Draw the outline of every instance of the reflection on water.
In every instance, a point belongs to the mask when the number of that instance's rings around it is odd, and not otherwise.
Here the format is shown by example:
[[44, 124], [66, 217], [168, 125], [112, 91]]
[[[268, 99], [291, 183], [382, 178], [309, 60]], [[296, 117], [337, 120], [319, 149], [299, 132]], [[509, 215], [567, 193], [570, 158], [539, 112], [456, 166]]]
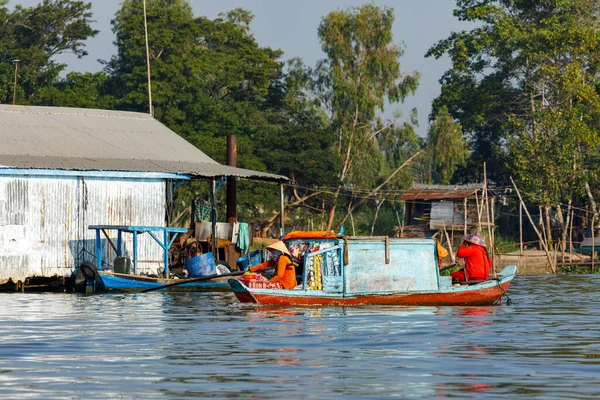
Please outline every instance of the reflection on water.
[[231, 294], [148, 294], [93, 296], [45, 294], [0, 294], [0, 398], [165, 398], [176, 397], [325, 398], [337, 396], [361, 398], [406, 397], [515, 398], [519, 397], [558, 398], [595, 398], [600, 391], [600, 346], [598, 324], [600, 320], [596, 292], [600, 279], [596, 276], [517, 277], [508, 293], [516, 303], [510, 306], [478, 307], [365, 307], [289, 308], [240, 306]]

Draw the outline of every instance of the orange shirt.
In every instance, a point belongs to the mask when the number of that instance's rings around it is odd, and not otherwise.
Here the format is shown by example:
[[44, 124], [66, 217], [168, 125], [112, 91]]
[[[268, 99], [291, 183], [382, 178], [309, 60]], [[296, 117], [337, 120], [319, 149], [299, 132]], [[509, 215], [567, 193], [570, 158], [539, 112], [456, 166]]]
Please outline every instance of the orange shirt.
[[[291, 289], [297, 286], [296, 276], [295, 271], [295, 267], [289, 257], [285, 254], [281, 254], [277, 261], [276, 272], [275, 276], [269, 281], [272, 283], [280, 282], [285, 289]], [[269, 261], [262, 263], [250, 268], [250, 271], [255, 272], [269, 267], [274, 265], [275, 263], [273, 259], [269, 260]]]
[[487, 255], [485, 248], [479, 245], [471, 244], [467, 246], [463, 243], [459, 248], [457, 252], [458, 257], [464, 258], [465, 262], [465, 268], [468, 280], [479, 280], [488, 279], [491, 266], [491, 261]]

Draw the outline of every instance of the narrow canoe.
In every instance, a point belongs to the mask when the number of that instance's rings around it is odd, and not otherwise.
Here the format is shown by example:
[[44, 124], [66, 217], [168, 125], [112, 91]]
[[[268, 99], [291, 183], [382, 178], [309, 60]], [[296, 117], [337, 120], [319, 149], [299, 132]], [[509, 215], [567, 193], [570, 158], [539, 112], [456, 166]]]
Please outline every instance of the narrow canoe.
[[105, 292], [121, 293], [140, 292], [146, 290], [155, 289], [167, 291], [188, 292], [225, 292], [232, 291], [228, 282], [229, 276], [221, 277], [216, 277], [206, 281], [199, 281], [192, 279], [174, 279], [156, 278], [144, 276], [98, 271], [99, 277], [96, 281], [96, 287], [91, 289], [94, 293]]

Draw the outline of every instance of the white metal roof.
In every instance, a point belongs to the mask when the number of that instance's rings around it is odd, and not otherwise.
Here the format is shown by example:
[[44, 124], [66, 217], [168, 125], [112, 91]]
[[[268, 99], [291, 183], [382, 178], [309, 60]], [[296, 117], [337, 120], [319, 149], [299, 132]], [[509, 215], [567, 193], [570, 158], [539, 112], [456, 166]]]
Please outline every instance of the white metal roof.
[[0, 105], [0, 167], [72, 170], [93, 170], [179, 173], [199, 177], [233, 176], [276, 181], [288, 180], [284, 176], [221, 165], [148, 114], [120, 111], [70, 108]]

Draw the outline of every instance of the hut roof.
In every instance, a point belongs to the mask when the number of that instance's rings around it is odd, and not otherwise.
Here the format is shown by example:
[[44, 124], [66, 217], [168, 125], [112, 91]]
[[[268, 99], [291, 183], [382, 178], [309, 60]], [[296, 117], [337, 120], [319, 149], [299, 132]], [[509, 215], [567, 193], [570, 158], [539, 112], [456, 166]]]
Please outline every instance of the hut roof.
[[411, 188], [405, 191], [401, 197], [401, 200], [407, 201], [428, 200], [462, 199], [468, 198], [473, 195], [478, 191], [483, 189], [484, 185], [482, 184], [456, 185], [430, 185], [414, 184]]
[[148, 114], [122, 111], [71, 108], [0, 105], [0, 168], [47, 169], [93, 171], [165, 172], [189, 175], [193, 177], [204, 177], [231, 176], [276, 181], [288, 180], [284, 176], [221, 165]]

